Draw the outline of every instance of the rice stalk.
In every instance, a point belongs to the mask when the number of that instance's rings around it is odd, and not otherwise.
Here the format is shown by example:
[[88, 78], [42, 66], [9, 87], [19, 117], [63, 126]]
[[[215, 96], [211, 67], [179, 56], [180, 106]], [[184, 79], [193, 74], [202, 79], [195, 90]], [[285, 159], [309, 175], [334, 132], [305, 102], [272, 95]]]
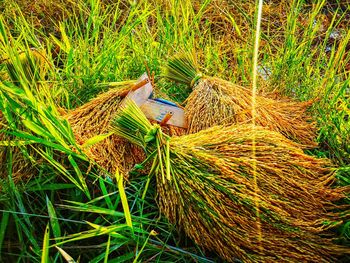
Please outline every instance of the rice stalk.
[[[188, 54], [183, 54], [170, 59], [165, 69], [165, 76], [169, 79], [184, 84], [189, 85], [193, 90], [185, 102], [186, 103], [185, 110], [188, 123], [188, 133], [194, 133], [211, 127], [217, 125], [227, 125], [235, 123], [243, 124], [252, 122], [252, 92], [251, 90], [216, 77], [211, 77], [203, 75], [198, 69], [194, 58]], [[311, 101], [305, 102], [297, 102], [290, 99], [283, 98], [276, 100], [266, 96], [256, 95], [256, 124], [279, 132], [288, 138], [303, 145], [305, 147], [312, 147], [316, 146], [315, 139], [316, 126], [311, 117], [307, 115], [307, 109], [312, 103]]]
[[[349, 214], [334, 211], [336, 209], [344, 210], [348, 208], [332, 204], [345, 198], [345, 193], [349, 193], [349, 187], [332, 189], [330, 185], [335, 179], [328, 159], [318, 159], [304, 154], [298, 145], [278, 133], [259, 126], [254, 127], [250, 124], [223, 126], [216, 126], [195, 134], [173, 137], [163, 134], [159, 125], [151, 125], [135, 104], [130, 102], [117, 116], [113, 123], [113, 131], [118, 135], [145, 149], [148, 155], [153, 157], [152, 174], [156, 174], [159, 207], [161, 212], [199, 245], [208, 250], [214, 250], [224, 259], [231, 262], [237, 257], [245, 262], [333, 262], [337, 256], [350, 252], [345, 248], [334, 243], [334, 239], [327, 230], [341, 223]], [[254, 223], [257, 219], [255, 202], [256, 194], [259, 201], [262, 239], [258, 240]], [[253, 170], [253, 163], [256, 163], [256, 173], [259, 192], [255, 193]], [[256, 141], [256, 155], [253, 161], [251, 154], [253, 136]]]

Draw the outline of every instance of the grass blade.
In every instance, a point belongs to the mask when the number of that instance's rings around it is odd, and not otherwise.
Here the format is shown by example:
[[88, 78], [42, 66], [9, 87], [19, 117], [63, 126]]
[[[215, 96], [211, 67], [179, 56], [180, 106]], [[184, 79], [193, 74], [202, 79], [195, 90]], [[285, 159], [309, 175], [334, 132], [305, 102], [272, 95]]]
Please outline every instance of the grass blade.
[[49, 239], [50, 233], [49, 224], [47, 224], [45, 231], [43, 245], [42, 250], [41, 263], [48, 263], [49, 261]]
[[68, 263], [75, 263], [76, 261], [65, 251], [61, 248], [57, 246], [55, 246], [55, 247], [66, 261]]
[[56, 212], [51, 202], [47, 196], [46, 197], [46, 202], [47, 204], [48, 212], [50, 219], [51, 226], [53, 233], [53, 234], [55, 238], [59, 238], [61, 235], [61, 231], [59, 223], [57, 217]]
[[104, 263], [107, 263], [108, 261], [109, 252], [110, 246], [111, 237], [109, 234], [108, 239], [106, 249], [104, 261]]
[[5, 236], [6, 230], [8, 225], [9, 217], [9, 213], [7, 212], [3, 212], [2, 215], [1, 223], [0, 228], [0, 261], [2, 257], [2, 246]]
[[124, 212], [127, 225], [133, 229], [131, 217], [130, 211], [127, 198], [126, 196], [124, 187], [123, 182], [123, 175], [120, 174], [118, 170], [117, 170], [115, 174], [116, 179], [121, 200]]

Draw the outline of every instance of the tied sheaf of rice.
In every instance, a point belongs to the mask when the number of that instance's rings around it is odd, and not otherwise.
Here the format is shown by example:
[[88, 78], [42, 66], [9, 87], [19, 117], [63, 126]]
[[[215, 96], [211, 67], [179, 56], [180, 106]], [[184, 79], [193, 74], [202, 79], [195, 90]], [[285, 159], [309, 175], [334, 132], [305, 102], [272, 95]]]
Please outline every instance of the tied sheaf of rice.
[[[71, 111], [67, 115], [63, 116], [68, 120], [70, 124], [78, 144], [82, 145], [89, 139], [95, 136], [108, 133], [110, 122], [115, 116], [116, 112], [117, 112], [122, 100], [132, 88], [133, 84], [115, 88], [98, 96], [87, 103], [76, 109]], [[114, 134], [95, 144], [84, 150], [88, 156], [94, 160], [100, 166], [113, 174], [118, 170], [125, 175], [133, 168], [135, 164], [141, 162], [144, 158], [143, 150], [138, 147], [133, 145], [126, 140]]]
[[[69, 122], [71, 126], [78, 143], [82, 145], [89, 139], [95, 136], [108, 133], [111, 121], [115, 116], [125, 96], [132, 90], [138, 89], [141, 83], [137, 82], [136, 83], [113, 89], [98, 96], [82, 106], [68, 113], [65, 117]], [[126, 140], [114, 134], [113, 134], [102, 141], [89, 147], [85, 151], [89, 157], [96, 161], [97, 164], [111, 173], [115, 173], [117, 169], [127, 178], [130, 170], [137, 164], [143, 161], [145, 157], [143, 149], [132, 144]], [[164, 127], [166, 134], [180, 134], [184, 132], [183, 129], [169, 126]]]
[[[216, 125], [223, 125], [237, 123], [248, 123], [252, 121], [252, 91], [248, 89], [219, 78], [206, 76], [202, 75], [197, 68], [194, 58], [187, 54], [181, 54], [170, 59], [164, 70], [167, 78], [171, 80], [191, 86], [193, 90], [186, 101], [185, 111], [188, 124], [188, 133], [194, 133]], [[296, 102], [285, 98], [277, 100], [263, 96], [256, 96], [256, 124], [279, 132], [288, 138], [303, 145], [305, 147], [312, 147], [316, 146], [315, 139], [315, 124], [306, 112], [312, 102]]]
[[[247, 262], [333, 262], [337, 256], [346, 252], [346, 248], [333, 243], [333, 238], [327, 230], [341, 222], [345, 216], [340, 212], [346, 208], [331, 203], [343, 199], [350, 188], [339, 188], [333, 189], [329, 186], [334, 179], [334, 175], [329, 167], [330, 163], [327, 159], [318, 159], [307, 155], [293, 142], [278, 133], [259, 126], [245, 124], [213, 127], [194, 134], [172, 137], [163, 134], [159, 125], [152, 125], [134, 103], [129, 101], [113, 122], [113, 130], [116, 134], [145, 149], [148, 155], [153, 157], [153, 165], [150, 173], [156, 175], [158, 196], [158, 206], [163, 214], [180, 228], [199, 245], [208, 250], [215, 250], [224, 260], [233, 261], [237, 258]], [[252, 138], [255, 137], [256, 157], [252, 157]], [[255, 188], [254, 171], [258, 189]]]

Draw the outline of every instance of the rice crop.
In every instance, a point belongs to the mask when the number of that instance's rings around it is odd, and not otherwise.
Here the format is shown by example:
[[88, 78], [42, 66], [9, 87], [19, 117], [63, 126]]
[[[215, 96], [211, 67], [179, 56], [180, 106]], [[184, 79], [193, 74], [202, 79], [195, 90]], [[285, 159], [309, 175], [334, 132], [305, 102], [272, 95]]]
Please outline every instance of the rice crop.
[[[64, 116], [69, 121], [77, 141], [81, 145], [83, 145], [90, 139], [97, 136], [102, 136], [107, 133], [111, 120], [114, 118], [122, 100], [133, 88], [136, 84], [130, 84], [125, 87], [116, 88], [100, 95], [94, 99]], [[142, 161], [144, 157], [142, 150], [132, 145], [123, 139], [115, 135], [111, 135], [104, 139], [103, 141], [91, 146], [87, 146], [87, 154], [98, 164], [112, 174], [119, 170], [123, 175], [127, 176], [129, 171], [134, 167], [134, 165]]]
[[[198, 69], [195, 60], [188, 54], [183, 54], [175, 57], [170, 60], [165, 68], [165, 75], [168, 79], [191, 86], [193, 90], [185, 102], [186, 104], [185, 110], [189, 127], [187, 132], [194, 133], [216, 125], [238, 123], [248, 123], [252, 121], [252, 90], [215, 77], [204, 76]], [[274, 99], [262, 96], [258, 96], [256, 100], [256, 123], [261, 126], [270, 128], [303, 145], [310, 148], [315, 147], [316, 126], [311, 117], [307, 114], [307, 110], [312, 102], [297, 102], [290, 99]]]
[[[346, 198], [349, 187], [333, 189], [329, 186], [334, 179], [329, 160], [319, 159], [306, 155], [297, 145], [276, 132], [246, 124], [226, 126], [216, 126], [198, 133], [171, 138], [163, 134], [159, 126], [150, 124], [136, 104], [131, 102], [118, 114], [113, 124], [114, 132], [145, 149], [153, 160], [151, 173], [156, 176], [158, 195], [158, 204], [160, 211], [198, 244], [206, 249], [213, 250], [230, 262], [237, 258], [247, 262], [261, 262], [282, 260], [287, 262], [304, 261], [315, 261], [328, 262], [345, 253], [347, 249], [332, 242], [333, 238], [327, 235], [327, 229], [339, 224], [342, 213], [333, 210], [342, 208], [331, 203]], [[260, 203], [260, 219], [263, 238], [259, 240], [256, 225], [259, 221], [256, 212], [255, 199]], [[259, 191], [255, 193], [253, 175], [253, 163], [256, 163]], [[252, 159], [252, 135], [256, 140], [256, 159]]]

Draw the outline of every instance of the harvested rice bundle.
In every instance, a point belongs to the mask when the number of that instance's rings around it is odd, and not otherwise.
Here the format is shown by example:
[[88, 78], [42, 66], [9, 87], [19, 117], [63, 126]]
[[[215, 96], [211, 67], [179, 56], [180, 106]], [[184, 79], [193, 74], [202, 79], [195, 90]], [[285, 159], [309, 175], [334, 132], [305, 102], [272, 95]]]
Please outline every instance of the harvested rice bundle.
[[[328, 160], [315, 158], [304, 154], [295, 144], [280, 134], [261, 127], [255, 127], [249, 124], [213, 127], [194, 134], [171, 138], [163, 134], [158, 124], [152, 126], [135, 104], [130, 102], [118, 115], [113, 124], [113, 131], [118, 135], [145, 149], [149, 156], [153, 157], [151, 174], [155, 174], [157, 180], [158, 204], [161, 212], [172, 222], [177, 224], [199, 245], [209, 250], [215, 250], [224, 260], [233, 261], [236, 257], [246, 262], [330, 262], [347, 249], [332, 243], [332, 237], [324, 235], [329, 228], [337, 223], [337, 219], [341, 221], [340, 213], [332, 212], [334, 208], [340, 208], [330, 202], [345, 198], [344, 188], [333, 189], [328, 186], [335, 179], [328, 166]], [[256, 159], [252, 158], [252, 142], [254, 136], [256, 143]], [[255, 191], [255, 177], [259, 190]]]
[[[114, 118], [123, 98], [128, 94], [130, 90], [135, 90], [145, 84], [143, 81], [136, 83], [130, 83], [122, 87], [116, 88], [100, 95], [94, 99], [80, 107], [68, 113], [65, 117], [69, 122], [75, 135], [77, 141], [81, 146], [94, 136], [108, 133], [110, 122]], [[144, 160], [144, 153], [142, 149], [130, 143], [124, 139], [114, 134], [86, 149], [86, 154], [94, 160], [102, 167], [113, 174], [117, 169], [126, 176], [133, 167]], [[179, 135], [184, 133], [183, 129], [166, 125], [165, 132], [172, 135]]]
[[[252, 91], [219, 78], [206, 76], [200, 73], [193, 58], [188, 55], [182, 55], [171, 59], [165, 69], [165, 76], [171, 80], [191, 86], [193, 91], [187, 99], [185, 108], [188, 125], [188, 133], [194, 133], [215, 125], [239, 123], [249, 123], [252, 119]], [[315, 140], [315, 124], [306, 113], [307, 108], [310, 106], [311, 102], [296, 102], [289, 100], [276, 100], [266, 97], [256, 96], [256, 124], [281, 133], [292, 140], [302, 144], [307, 147], [311, 147], [316, 146]]]
[[[112, 119], [114, 118], [123, 98], [127, 95], [129, 91], [143, 85], [143, 83], [137, 84], [131, 82], [121, 87], [115, 88], [107, 92], [100, 95], [94, 99], [78, 108], [68, 113], [65, 117], [69, 122], [78, 143], [82, 145], [95, 136], [108, 133], [109, 126]], [[133, 168], [135, 164], [141, 162], [144, 158], [144, 153], [140, 148], [131, 144], [124, 139], [114, 134], [95, 144], [85, 149], [87, 155], [94, 160], [98, 164], [109, 172], [114, 174], [117, 169], [126, 176], [129, 170]]]
[[[21, 181], [24, 182], [35, 176], [36, 172], [36, 168], [34, 166], [35, 162], [31, 162], [21, 151], [18, 147], [13, 147], [8, 151], [12, 151], [12, 168], [11, 175], [14, 182], [16, 183]], [[8, 153], [9, 153], [5, 147], [0, 146], [0, 179], [8, 178]], [[1, 192], [1, 187], [0, 190]]]

